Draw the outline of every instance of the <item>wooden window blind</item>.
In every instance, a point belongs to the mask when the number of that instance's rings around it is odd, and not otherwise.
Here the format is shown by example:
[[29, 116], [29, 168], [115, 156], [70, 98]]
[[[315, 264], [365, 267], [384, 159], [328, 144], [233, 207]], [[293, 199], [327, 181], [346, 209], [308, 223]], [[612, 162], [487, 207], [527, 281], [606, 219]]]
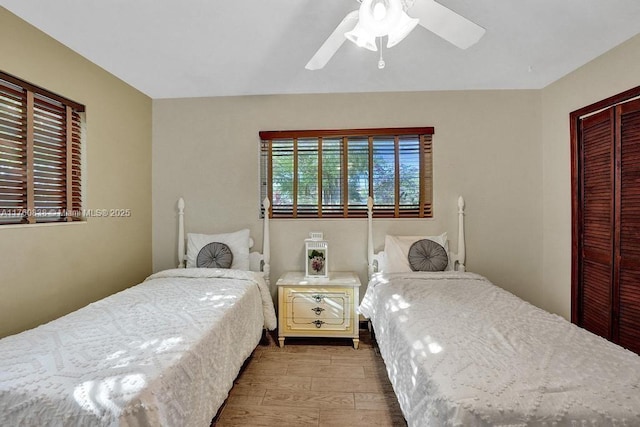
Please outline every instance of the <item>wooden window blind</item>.
[[431, 127], [404, 128], [297, 131], [264, 131], [259, 133], [261, 140], [261, 200], [267, 197], [271, 200], [270, 218], [307, 218], [366, 217], [368, 196], [372, 196], [374, 200], [374, 217], [419, 218], [432, 217], [432, 136], [435, 130]]
[[81, 178], [81, 135], [83, 106], [7, 74], [0, 72], [0, 225], [80, 220], [82, 207]]

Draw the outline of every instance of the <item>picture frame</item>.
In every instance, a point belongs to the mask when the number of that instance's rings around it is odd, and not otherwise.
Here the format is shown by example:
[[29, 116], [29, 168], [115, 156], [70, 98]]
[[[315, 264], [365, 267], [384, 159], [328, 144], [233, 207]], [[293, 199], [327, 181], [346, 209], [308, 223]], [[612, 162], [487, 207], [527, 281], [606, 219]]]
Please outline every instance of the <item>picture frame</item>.
[[326, 278], [329, 276], [328, 267], [328, 243], [326, 240], [322, 240], [322, 233], [314, 232], [310, 233], [312, 237], [305, 240], [305, 277], [310, 278]]

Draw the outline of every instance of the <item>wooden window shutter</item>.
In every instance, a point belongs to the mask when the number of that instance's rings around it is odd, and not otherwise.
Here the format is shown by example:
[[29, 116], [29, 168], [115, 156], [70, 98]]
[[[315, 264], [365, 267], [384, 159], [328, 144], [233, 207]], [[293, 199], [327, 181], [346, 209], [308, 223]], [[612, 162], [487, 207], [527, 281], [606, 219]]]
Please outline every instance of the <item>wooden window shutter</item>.
[[81, 220], [82, 198], [81, 178], [82, 118], [83, 106], [9, 75], [0, 72], [0, 224], [68, 221]]
[[267, 197], [272, 201], [271, 214], [272, 218], [367, 217], [367, 197], [372, 196], [374, 200], [374, 217], [409, 217], [420, 218], [433, 216], [432, 203], [432, 136], [434, 129], [430, 127], [418, 128], [399, 128], [293, 131], [260, 131], [261, 145], [261, 199]]
[[27, 173], [26, 169], [27, 159], [26, 132], [27, 127], [26, 116], [27, 95], [21, 88], [10, 83], [0, 81], [0, 224], [23, 222], [26, 213], [27, 201]]
[[34, 204], [36, 221], [60, 220], [66, 217], [67, 201], [67, 153], [66, 108], [43, 97], [37, 97], [34, 101], [34, 139], [33, 148], [34, 152], [33, 171]]

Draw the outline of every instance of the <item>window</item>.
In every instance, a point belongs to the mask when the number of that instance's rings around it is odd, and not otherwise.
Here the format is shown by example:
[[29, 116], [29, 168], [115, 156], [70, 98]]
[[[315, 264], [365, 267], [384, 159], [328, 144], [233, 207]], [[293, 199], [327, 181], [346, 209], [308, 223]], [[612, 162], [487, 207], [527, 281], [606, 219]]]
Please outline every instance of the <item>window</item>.
[[270, 131], [260, 132], [261, 144], [261, 198], [268, 197], [271, 201], [270, 218], [366, 217], [367, 212], [367, 198], [372, 195], [374, 202], [374, 217], [412, 217], [417, 218], [432, 217], [432, 141], [433, 127], [420, 128], [334, 130], [314, 131]]
[[15, 224], [81, 220], [81, 116], [85, 107], [7, 74], [0, 72], [0, 224]]

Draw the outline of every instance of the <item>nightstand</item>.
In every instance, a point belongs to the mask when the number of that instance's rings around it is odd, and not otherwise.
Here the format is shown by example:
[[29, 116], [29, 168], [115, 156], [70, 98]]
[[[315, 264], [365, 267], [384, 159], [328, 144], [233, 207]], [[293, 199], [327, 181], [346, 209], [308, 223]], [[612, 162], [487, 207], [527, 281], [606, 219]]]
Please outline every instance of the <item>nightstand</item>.
[[337, 337], [352, 338], [355, 350], [359, 345], [359, 324], [356, 309], [359, 302], [359, 288], [361, 284], [357, 275], [352, 272], [336, 272], [330, 273], [328, 278], [305, 278], [304, 272], [287, 272], [277, 281], [278, 293], [278, 338], [280, 347], [284, 346], [285, 337]]

